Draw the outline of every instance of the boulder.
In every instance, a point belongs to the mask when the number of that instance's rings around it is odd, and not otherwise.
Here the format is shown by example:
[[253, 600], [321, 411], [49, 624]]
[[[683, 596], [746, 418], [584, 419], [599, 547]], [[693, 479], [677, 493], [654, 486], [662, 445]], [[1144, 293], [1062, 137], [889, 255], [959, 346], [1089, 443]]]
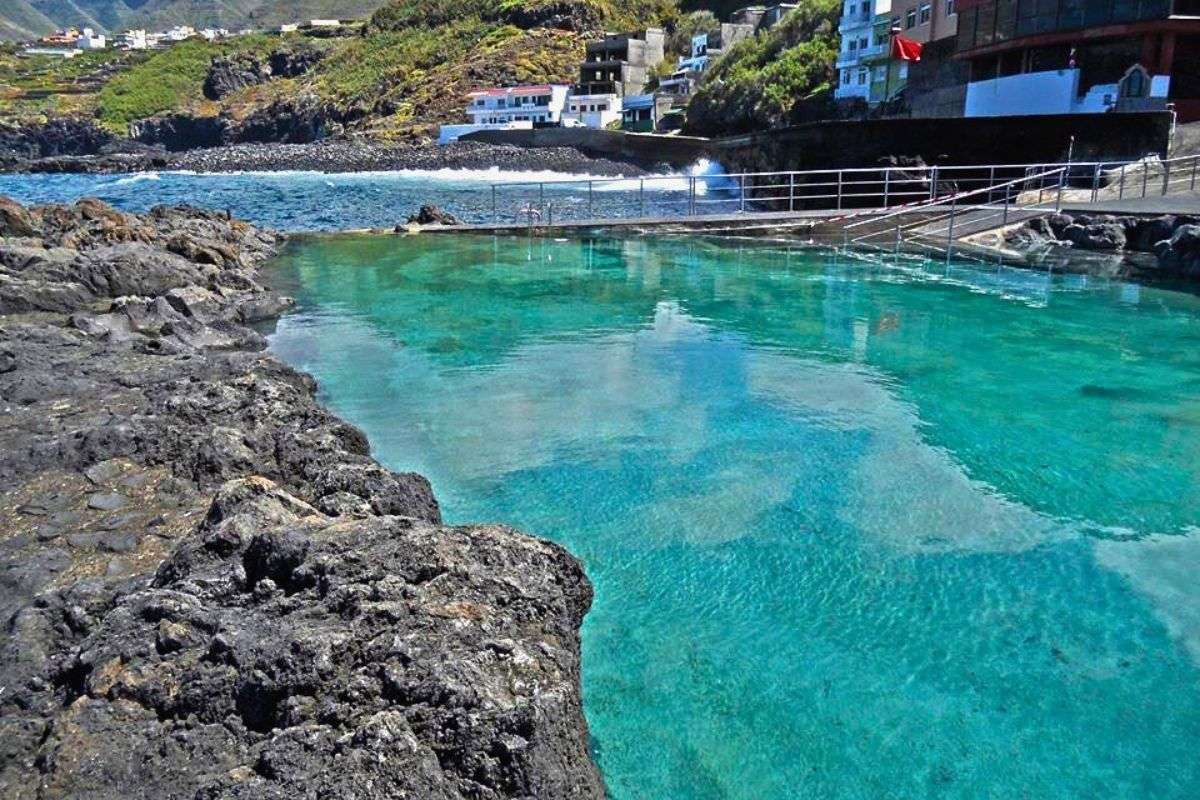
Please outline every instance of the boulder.
[[457, 225], [462, 223], [455, 216], [435, 205], [422, 205], [417, 213], [409, 216], [406, 224], [435, 225]]
[[1128, 249], [1144, 252], [1153, 252], [1157, 243], [1170, 238], [1177, 226], [1177, 218], [1169, 214], [1151, 219], [1133, 219], [1127, 231]]
[[1178, 227], [1169, 240], [1159, 241], [1155, 247], [1155, 252], [1160, 270], [1173, 276], [1193, 278], [1200, 277], [1200, 225], [1191, 224]]
[[1126, 244], [1125, 227], [1118, 222], [1098, 222], [1085, 225], [1076, 223], [1067, 226], [1062, 233], [1063, 238], [1071, 242], [1075, 247], [1086, 250], [1122, 250]]

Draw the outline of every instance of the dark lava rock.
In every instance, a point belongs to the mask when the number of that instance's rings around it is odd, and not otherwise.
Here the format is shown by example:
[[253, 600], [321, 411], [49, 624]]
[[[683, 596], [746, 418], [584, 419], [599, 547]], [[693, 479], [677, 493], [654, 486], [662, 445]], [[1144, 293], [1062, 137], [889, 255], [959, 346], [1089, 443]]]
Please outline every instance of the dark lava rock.
[[265, 480], [251, 479], [224, 486], [214, 502], [214, 514], [150, 579], [112, 582], [86, 581], [49, 593], [14, 617], [0, 656], [0, 683], [11, 688], [0, 700], [0, 739], [8, 750], [0, 774], [7, 796], [103, 798], [461, 797], [600, 798], [604, 791], [588, 757], [579, 709], [577, 629], [590, 603], [591, 589], [578, 563], [557, 546], [496, 527], [447, 528], [407, 518], [375, 517], [346, 523], [326, 518]]
[[269, 63], [251, 54], [240, 54], [235, 56], [214, 58], [205, 77], [202, 92], [207, 99], [218, 100], [241, 89], [266, 82], [272, 77], [272, 71]]
[[127, 499], [123, 496], [117, 493], [97, 493], [89, 497], [87, 505], [89, 509], [108, 511], [114, 511], [122, 508], [127, 504]]
[[1200, 277], [1200, 225], [1189, 224], [1180, 226], [1168, 240], [1160, 241], [1156, 246], [1155, 251], [1160, 269], [1173, 276], [1192, 278]]
[[[501, 527], [444, 527], [429, 482], [419, 475], [392, 473], [371, 460], [365, 435], [316, 404], [316, 382], [262, 352], [262, 337], [240, 324], [288, 306], [258, 282], [257, 266], [275, 250], [276, 236], [220, 214], [180, 206], [127, 215], [94, 200], [23, 209], [37, 235], [0, 241], [0, 323], [10, 367], [0, 377], [0, 576], [0, 796], [7, 798], [281, 798], [285, 797], [602, 798], [604, 789], [590, 757], [579, 692], [579, 625], [591, 602], [591, 588], [578, 563], [556, 546]], [[154, 475], [124, 495], [96, 490], [135, 474]], [[101, 516], [83, 506], [123, 509]]]
[[1125, 227], [1116, 222], [1085, 224], [1072, 224], [1063, 229], [1062, 237], [1081, 249], [1090, 250], [1122, 250], [1126, 244]]
[[422, 205], [417, 213], [409, 216], [407, 220], [407, 224], [436, 225], [456, 225], [461, 223], [459, 219], [435, 205]]

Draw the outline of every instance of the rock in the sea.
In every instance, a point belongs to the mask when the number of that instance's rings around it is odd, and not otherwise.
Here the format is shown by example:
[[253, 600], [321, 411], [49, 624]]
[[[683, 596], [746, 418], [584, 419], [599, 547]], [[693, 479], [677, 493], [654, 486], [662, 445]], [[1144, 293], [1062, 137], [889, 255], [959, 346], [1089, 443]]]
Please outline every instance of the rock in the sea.
[[460, 220], [452, 214], [435, 205], [422, 205], [417, 213], [409, 216], [406, 224], [435, 225], [460, 225]]

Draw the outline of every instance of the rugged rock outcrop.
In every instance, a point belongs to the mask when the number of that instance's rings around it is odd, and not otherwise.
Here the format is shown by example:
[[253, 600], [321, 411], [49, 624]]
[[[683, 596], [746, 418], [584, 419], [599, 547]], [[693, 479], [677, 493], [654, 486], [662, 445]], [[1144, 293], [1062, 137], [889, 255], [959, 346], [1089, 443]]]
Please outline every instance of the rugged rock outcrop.
[[257, 266], [276, 249], [276, 236], [218, 213], [162, 206], [145, 215], [124, 214], [95, 200], [30, 209], [0, 198], [0, 625], [0, 795], [7, 798], [602, 797], [603, 788], [588, 755], [578, 687], [578, 629], [592, 593], [579, 564], [561, 548], [502, 527], [445, 527], [428, 482], [418, 475], [392, 473], [372, 461], [364, 435], [315, 403], [315, 382], [265, 354], [263, 337], [244, 325], [273, 316], [288, 304], [259, 283]]
[[290, 78], [302, 75], [312, 68], [322, 58], [322, 51], [315, 48], [298, 48], [294, 50], [281, 50], [264, 57], [251, 53], [246, 53], [214, 59], [206, 75], [202, 90], [205, 97], [211, 100], [219, 100], [246, 87], [262, 84], [275, 78]]
[[[1193, 279], [1200, 277], [1200, 242], [1197, 238], [1200, 228], [1193, 217], [1168, 215], [1148, 217], [1079, 214], [1074, 215], [1060, 213], [1034, 219], [1007, 232], [1004, 237], [1005, 246], [1020, 252], [1033, 254], [1050, 252], [1065, 247], [1098, 253], [1125, 254], [1131, 256], [1117, 273], [1123, 275], [1137, 275]], [[1153, 254], [1154, 259], [1133, 258], [1137, 254]]]

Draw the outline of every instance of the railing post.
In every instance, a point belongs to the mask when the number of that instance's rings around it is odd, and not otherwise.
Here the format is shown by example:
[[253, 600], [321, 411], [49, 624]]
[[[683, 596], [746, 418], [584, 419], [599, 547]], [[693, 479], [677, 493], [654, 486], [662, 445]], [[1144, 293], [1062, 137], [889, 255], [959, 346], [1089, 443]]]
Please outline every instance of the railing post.
[[901, 227], [899, 217], [897, 217], [896, 227], [895, 232], [895, 253], [897, 256], [900, 250], [901, 238]]
[[743, 214], [746, 209], [746, 196], [745, 198], [746, 184], [745, 175], [739, 176], [740, 198], [740, 210]]
[[1148, 165], [1143, 161], [1143, 174], [1142, 193], [1141, 197], [1144, 198], [1147, 196], [1148, 180]]
[[1055, 209], [1056, 213], [1061, 212], [1062, 199], [1064, 188], [1065, 179], [1067, 174], [1065, 170], [1060, 170], [1058, 187], [1055, 204]]
[[1170, 177], [1170, 165], [1169, 161], [1164, 161], [1163, 164], [1164, 168], [1163, 173], [1163, 182], [1161, 195], [1164, 196], [1168, 193], [1168, 188]]
[[931, 168], [930, 175], [930, 189], [929, 200], [932, 201], [936, 198], [937, 194], [938, 172], [938, 168], [936, 164]]
[[1190, 184], [1190, 190], [1195, 190], [1196, 186], [1197, 171], [1197, 167], [1200, 162], [1200, 156], [1193, 156], [1193, 167]]
[[842, 196], [843, 173], [840, 169], [837, 174], [837, 210], [841, 210], [843, 201]]
[[696, 178], [692, 176], [689, 182], [689, 197], [688, 216], [695, 216], [696, 204]]
[[1123, 199], [1125, 185], [1126, 169], [1126, 164], [1122, 163], [1120, 172], [1119, 187], [1119, 199]]
[[1095, 163], [1091, 196], [1091, 202], [1096, 202], [1098, 195], [1099, 184], [1101, 169], [1100, 163]]
[[645, 196], [644, 191], [645, 183], [645, 179], [641, 177], [639, 184], [639, 216], [644, 217], [645, 215], [645, 204], [644, 200]]
[[951, 210], [947, 235], [947, 249], [946, 260], [948, 264], [950, 260], [952, 252], [953, 232], [956, 212], [957, 194], [951, 196]]
[[1006, 226], [1008, 218], [1010, 204], [1012, 200], [1012, 196], [1007, 187], [1006, 187], [1003, 204], [1002, 219], [1002, 225]]
[[547, 227], [553, 227], [553, 202], [551, 201], [547, 206]]
[[884, 171], [885, 173], [884, 187], [883, 208], [886, 209], [889, 207], [890, 186], [890, 178], [891, 168], [887, 166]]
[[[795, 211], [795, 172], [789, 172], [789, 211]], [[1193, 180], [1194, 182], [1194, 175]]]
[[995, 185], [995, 166], [991, 166], [989, 173], [988, 186], [987, 203], [990, 204], [993, 194], [993, 188]]
[[544, 191], [544, 183], [539, 182], [539, 197], [538, 210], [540, 215], [545, 206]]
[[593, 201], [593, 181], [589, 180], [588, 183], [588, 213], [590, 218], [594, 218]]

